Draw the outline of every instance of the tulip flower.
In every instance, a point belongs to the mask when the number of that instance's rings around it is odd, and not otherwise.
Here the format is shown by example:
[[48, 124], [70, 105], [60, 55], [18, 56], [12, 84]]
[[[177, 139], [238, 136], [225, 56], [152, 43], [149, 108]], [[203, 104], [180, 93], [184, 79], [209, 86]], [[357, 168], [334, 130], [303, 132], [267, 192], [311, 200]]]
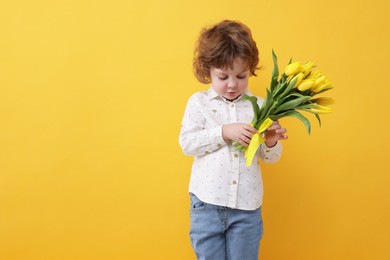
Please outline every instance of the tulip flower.
[[299, 85], [302, 80], [304, 77], [304, 73], [300, 72], [302, 73], [297, 73], [299, 74], [289, 76], [290, 80], [289, 79], [286, 81], [290, 82], [294, 80], [296, 80], [295, 85], [295, 86]]
[[333, 88], [333, 87], [329, 81], [326, 81], [321, 84], [313, 88], [313, 92], [317, 93], [322, 91], [326, 89], [330, 89]]
[[313, 67], [313, 63], [312, 62], [309, 62], [305, 63], [302, 67], [302, 73], [304, 73], [304, 77], [307, 77], [308, 75], [311, 71]]
[[314, 86], [315, 86], [315, 81], [312, 79], [306, 79], [304, 80], [297, 86], [298, 90], [303, 91], [310, 89]]
[[327, 77], [326, 79], [326, 76], [321, 76], [316, 79], [315, 80], [315, 86], [318, 86], [326, 81]]
[[302, 67], [300, 63], [301, 62], [295, 62], [293, 63], [292, 63], [286, 66], [285, 71], [285, 75], [288, 76], [297, 74], [302, 71]]
[[320, 106], [322, 105], [317, 105], [316, 108], [310, 108], [310, 111], [316, 114], [328, 114], [332, 112], [332, 109], [330, 107]]
[[326, 106], [331, 105], [335, 103], [334, 100], [334, 99], [327, 97], [319, 97], [321, 98], [312, 99], [311, 101], [316, 104], [323, 106]]
[[314, 71], [314, 72], [312, 71], [308, 76], [307, 78], [310, 79], [316, 79], [322, 76], [320, 72], [318, 71]]

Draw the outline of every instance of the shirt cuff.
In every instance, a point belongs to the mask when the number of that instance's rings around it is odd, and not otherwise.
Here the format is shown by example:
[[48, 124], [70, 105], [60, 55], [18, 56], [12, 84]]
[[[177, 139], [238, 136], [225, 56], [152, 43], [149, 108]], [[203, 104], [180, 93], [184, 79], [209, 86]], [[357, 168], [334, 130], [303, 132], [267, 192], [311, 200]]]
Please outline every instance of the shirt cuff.
[[217, 149], [221, 147], [226, 144], [225, 140], [223, 139], [222, 132], [222, 125], [215, 127], [211, 129], [210, 128], [209, 135], [210, 137], [214, 137], [213, 138], [212, 144], [216, 146]]
[[278, 141], [275, 146], [271, 147], [268, 147], [264, 142], [260, 147], [260, 156], [264, 162], [269, 163], [273, 163], [279, 160], [281, 156], [282, 148], [281, 142]]

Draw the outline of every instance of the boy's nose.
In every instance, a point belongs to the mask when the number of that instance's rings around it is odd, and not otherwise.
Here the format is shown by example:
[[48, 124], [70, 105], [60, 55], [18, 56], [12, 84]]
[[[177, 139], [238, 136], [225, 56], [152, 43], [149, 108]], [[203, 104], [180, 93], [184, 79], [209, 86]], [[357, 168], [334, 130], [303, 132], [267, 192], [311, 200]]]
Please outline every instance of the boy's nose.
[[236, 85], [236, 80], [232, 79], [229, 79], [228, 83], [228, 87], [235, 87]]

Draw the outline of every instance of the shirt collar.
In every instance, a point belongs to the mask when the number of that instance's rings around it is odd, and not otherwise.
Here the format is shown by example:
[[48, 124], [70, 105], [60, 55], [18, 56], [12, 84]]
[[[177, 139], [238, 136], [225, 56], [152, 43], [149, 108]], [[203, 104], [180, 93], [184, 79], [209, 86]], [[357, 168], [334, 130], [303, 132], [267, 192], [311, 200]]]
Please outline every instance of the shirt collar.
[[[231, 102], [227, 100], [223, 97], [218, 95], [218, 94], [214, 89], [212, 86], [207, 90], [207, 93], [209, 100], [215, 99], [215, 98], [219, 97], [226, 102]], [[253, 96], [253, 95], [249, 89], [245, 89], [247, 90], [243, 93], [249, 96]], [[241, 100], [241, 99], [243, 95], [242, 95], [235, 100], [232, 102], [236, 102], [240, 100]]]

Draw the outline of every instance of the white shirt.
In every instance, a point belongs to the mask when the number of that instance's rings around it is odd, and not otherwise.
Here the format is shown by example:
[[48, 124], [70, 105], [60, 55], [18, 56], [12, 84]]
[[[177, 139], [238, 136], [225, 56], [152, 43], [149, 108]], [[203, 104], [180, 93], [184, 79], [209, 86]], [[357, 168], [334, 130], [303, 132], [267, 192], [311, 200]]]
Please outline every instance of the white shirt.
[[[222, 125], [232, 123], [250, 123], [253, 118], [253, 108], [249, 101], [243, 101], [241, 97], [231, 102], [218, 95], [211, 86], [209, 90], [193, 94], [188, 101], [182, 123], [179, 142], [184, 153], [194, 157], [189, 187], [189, 192], [193, 193], [201, 200], [207, 203], [245, 210], [253, 210], [258, 208], [262, 205], [263, 197], [263, 187], [260, 167], [256, 158], [250, 167], [246, 167], [244, 153], [235, 150], [232, 144], [224, 141], [222, 137]], [[264, 143], [259, 148], [257, 155], [266, 163], [272, 163], [278, 161], [281, 155], [281, 145], [279, 141], [275, 146], [269, 149]], [[261, 107], [262, 99], [258, 98], [258, 102]], [[253, 95], [247, 90], [246, 94]]]

